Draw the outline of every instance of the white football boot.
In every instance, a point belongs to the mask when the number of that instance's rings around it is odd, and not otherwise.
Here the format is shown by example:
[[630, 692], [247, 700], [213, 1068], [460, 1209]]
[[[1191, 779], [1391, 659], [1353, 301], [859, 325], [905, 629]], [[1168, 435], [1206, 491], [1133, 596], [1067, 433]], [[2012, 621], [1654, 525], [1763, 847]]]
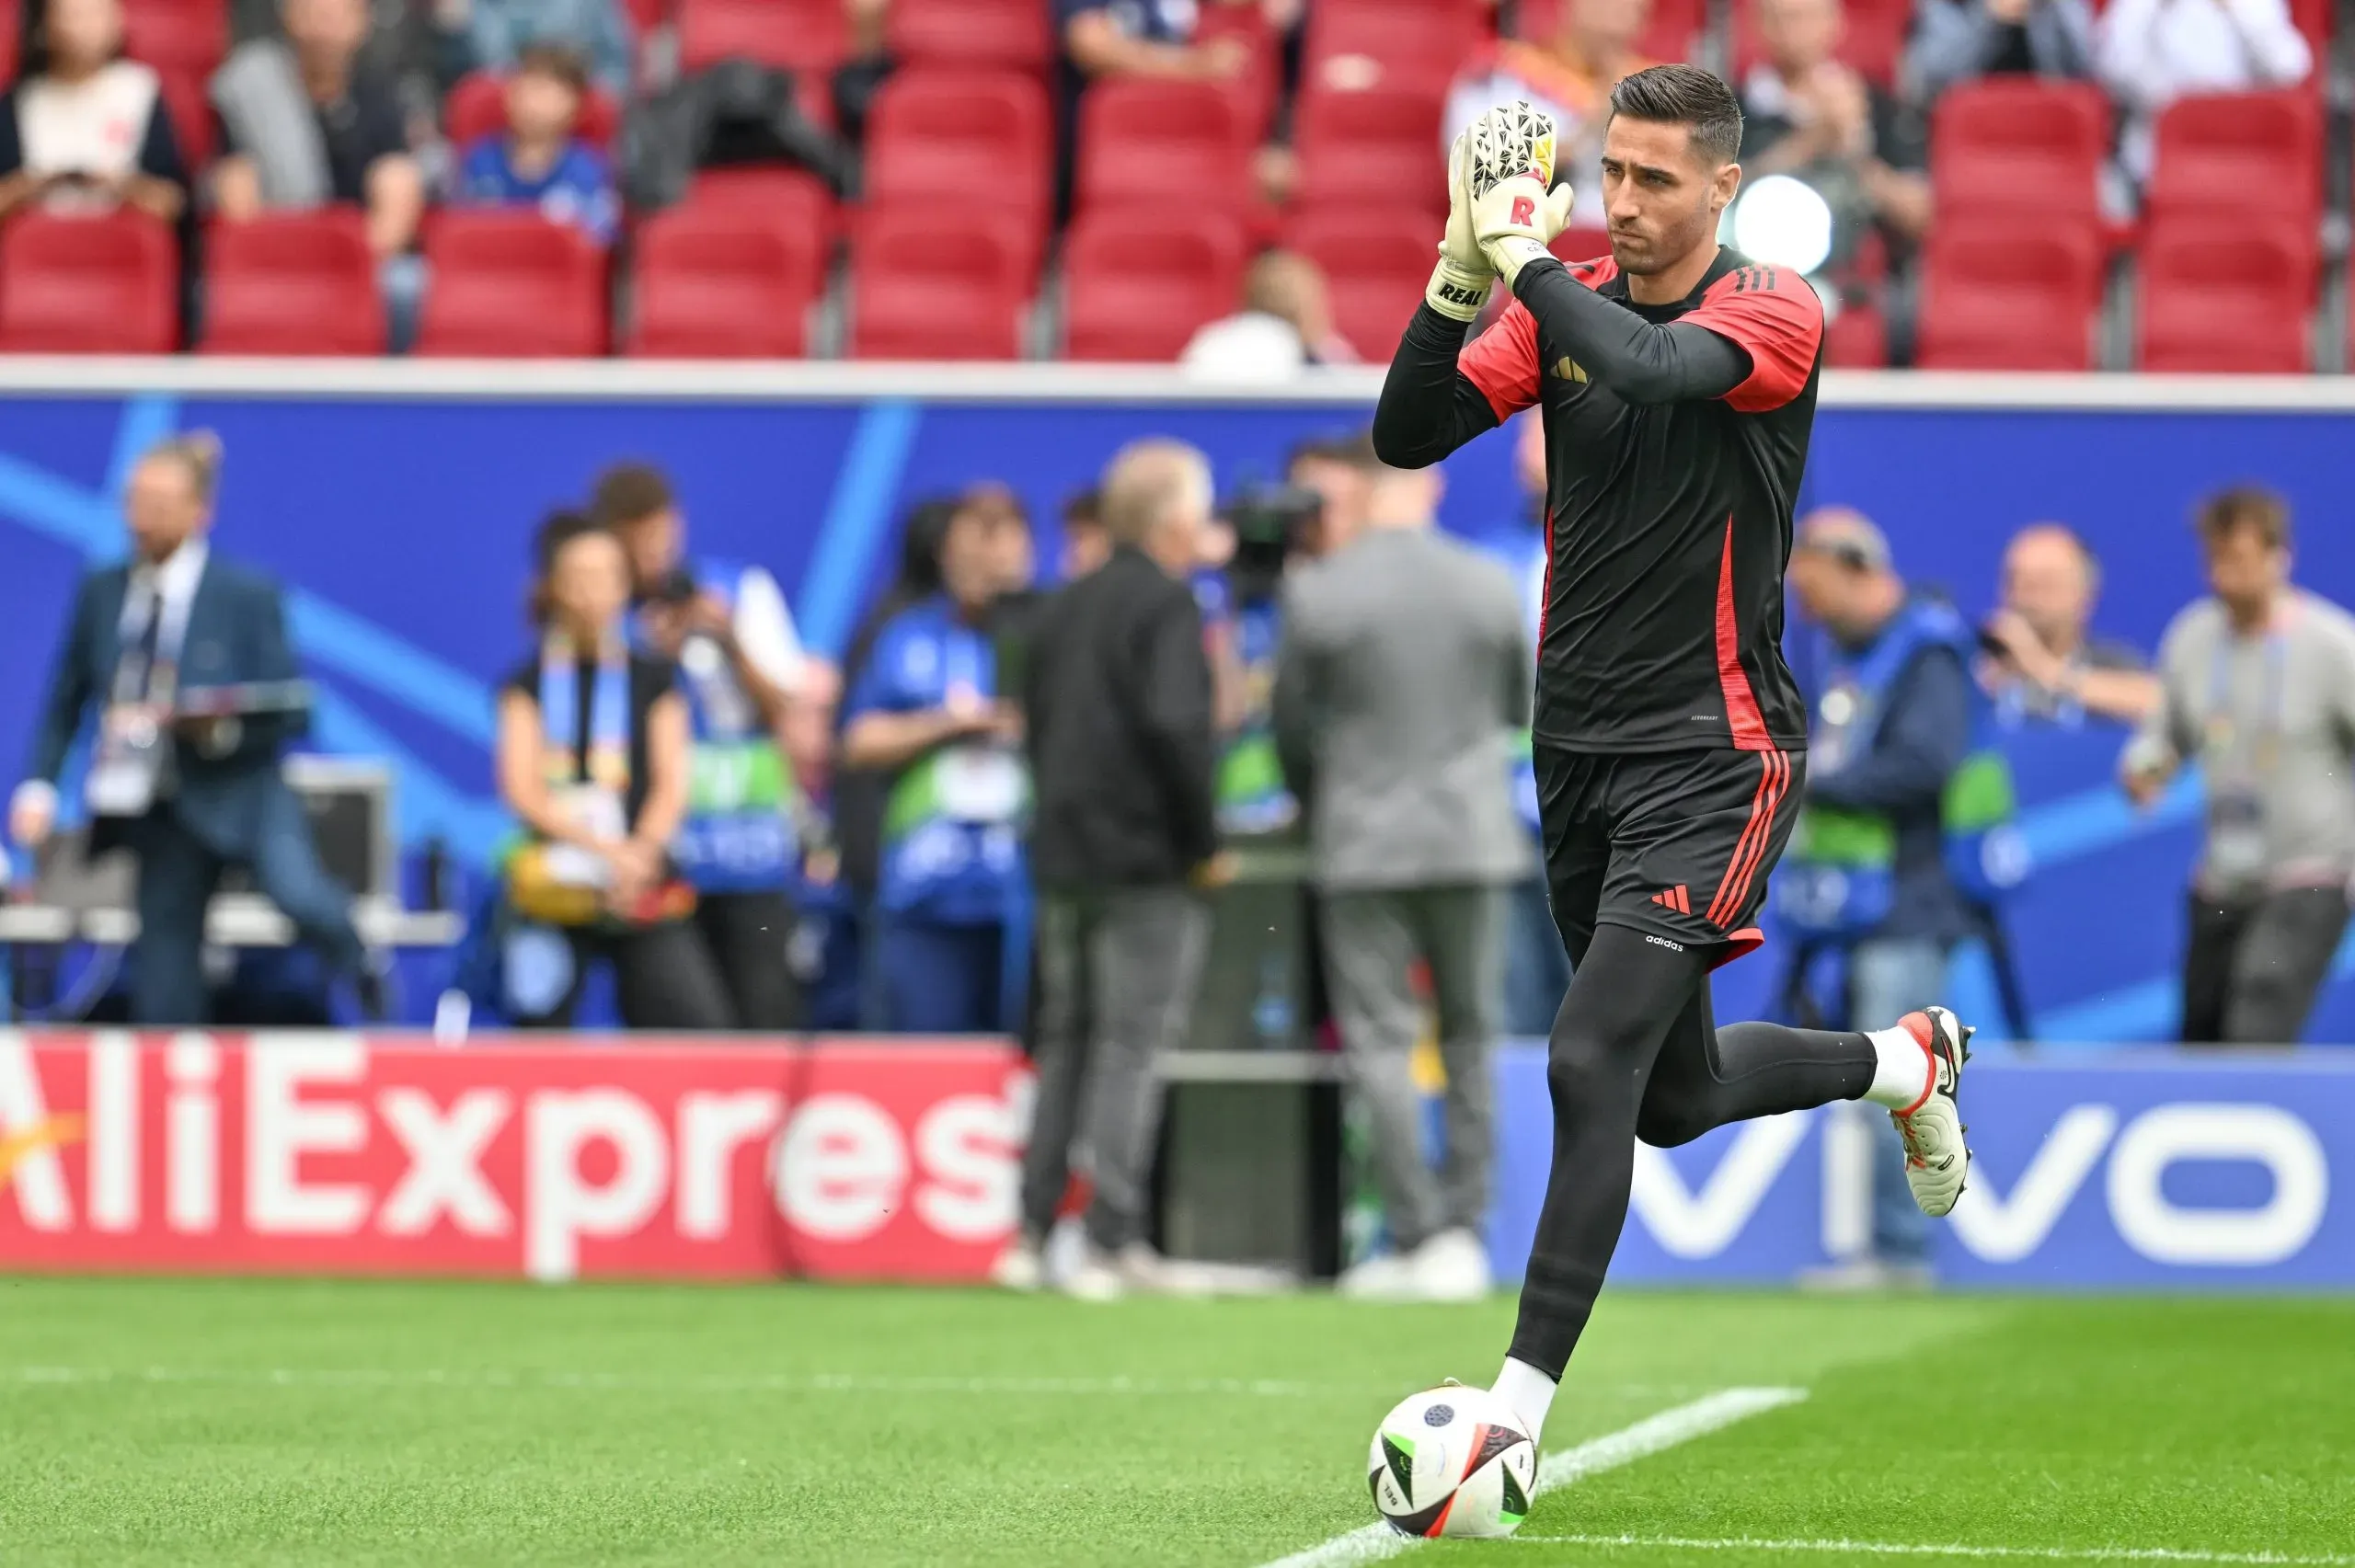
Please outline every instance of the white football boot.
[[1975, 1032], [1947, 1009], [1935, 1006], [1906, 1014], [1899, 1023], [1914, 1035], [1929, 1057], [1933, 1072], [1921, 1098], [1909, 1106], [1889, 1112], [1905, 1147], [1907, 1181], [1921, 1210], [1935, 1219], [1949, 1214], [1966, 1187], [1970, 1156], [1957, 1098], [1961, 1071], [1970, 1056], [1969, 1042]]

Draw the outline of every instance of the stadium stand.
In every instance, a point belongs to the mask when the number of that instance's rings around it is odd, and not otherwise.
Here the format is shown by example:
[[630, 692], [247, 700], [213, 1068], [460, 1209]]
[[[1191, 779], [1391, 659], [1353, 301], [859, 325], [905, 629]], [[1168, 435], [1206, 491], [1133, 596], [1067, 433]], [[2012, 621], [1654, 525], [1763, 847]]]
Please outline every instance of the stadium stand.
[[[505, 79], [494, 73], [478, 71], [463, 77], [452, 88], [443, 102], [443, 124], [451, 143], [460, 150], [483, 137], [502, 132], [506, 128]], [[613, 97], [592, 86], [582, 97], [580, 117], [574, 134], [602, 150], [611, 151], [619, 133], [622, 109]]]
[[1086, 212], [1074, 223], [1066, 248], [1067, 356], [1076, 361], [1168, 361], [1175, 359], [1195, 330], [1234, 309], [1245, 260], [1243, 234], [1235, 219], [1216, 212], [1167, 203]]
[[891, 0], [886, 21], [886, 48], [892, 59], [902, 65], [996, 66], [1041, 73], [1053, 57], [1053, 43], [1048, 23], [1048, 7], [1032, 0]]
[[2153, 177], [2145, 195], [2145, 212], [2154, 222], [2196, 215], [2237, 218], [2248, 212], [2250, 191], [2262, 189], [2272, 210], [2312, 226], [2319, 223], [2323, 200], [2324, 115], [2322, 103], [2312, 90], [2298, 88], [2280, 91], [2193, 97], [2174, 103], [2159, 117]]
[[1123, 206], [1171, 204], [1211, 212], [1239, 214], [1251, 198], [1250, 157], [1252, 146], [1243, 109], [1234, 97], [1213, 84], [1130, 77], [1097, 83], [1085, 97], [1081, 113], [1077, 206], [1082, 214]]
[[1312, 83], [1300, 96], [1295, 144], [1301, 166], [1303, 201], [1310, 205], [1370, 204], [1444, 216], [1447, 204], [1443, 169], [1435, 156], [1444, 95], [1419, 87], [1376, 87], [1356, 90]]
[[2031, 210], [2008, 218], [1988, 212], [1973, 222], [1935, 229], [1925, 249], [1917, 362], [1932, 369], [2083, 371], [2093, 367], [2093, 329], [2101, 295], [2103, 251], [2098, 231], [2091, 222], [2059, 223]]
[[2310, 315], [2315, 303], [2316, 244], [2313, 225], [2292, 216], [2267, 224], [2219, 224], [2198, 213], [2154, 222], [2140, 250], [2137, 368], [2173, 372], [2299, 373], [2312, 369]]
[[226, 0], [124, 0], [123, 14], [126, 52], [167, 75], [189, 75], [201, 80], [219, 64], [228, 50], [230, 34]]
[[841, 0], [679, 0], [680, 66], [688, 73], [703, 69], [723, 58], [739, 55], [789, 70], [828, 70], [840, 63], [846, 49], [846, 35]]
[[362, 217], [354, 209], [266, 215], [244, 223], [215, 223], [205, 235], [208, 278], [201, 351], [212, 354], [312, 356], [381, 354], [386, 345], [386, 322]]
[[[1637, 52], [1654, 61], [1685, 61], [1696, 58], [1707, 22], [1707, 0], [1653, 0], [1644, 34], [1637, 45]], [[1559, 29], [1559, 14], [1567, 0], [1522, 0], [1514, 33], [1524, 40], [1540, 40], [1553, 36]]]
[[415, 352], [436, 357], [523, 358], [590, 356], [604, 353], [608, 338], [605, 254], [573, 225], [557, 223], [530, 212], [446, 212], [436, 215], [426, 227], [425, 256], [432, 273]]
[[178, 343], [178, 246], [169, 228], [151, 217], [129, 209], [100, 216], [60, 216], [36, 210], [17, 215], [0, 233], [0, 351], [53, 353], [167, 353]]
[[633, 301], [624, 349], [630, 356], [695, 359], [797, 357], [806, 351], [806, 319], [825, 279], [825, 248], [817, 228], [747, 207], [689, 205], [649, 218], [636, 233]]
[[895, 73], [877, 94], [867, 125], [866, 194], [869, 203], [938, 202], [944, 190], [964, 193], [969, 201], [982, 198], [1025, 231], [1024, 270], [1035, 270], [1043, 249], [1051, 207], [1052, 139], [1047, 91], [1037, 77], [1007, 70], [915, 67]]
[[1377, 363], [1388, 360], [1416, 307], [1431, 268], [1433, 248], [1430, 216], [1412, 208], [1311, 209], [1296, 213], [1287, 226], [1283, 244], [1316, 263], [1325, 275], [1335, 329], [1365, 360]]
[[1021, 217], [982, 207], [962, 212], [944, 227], [936, 201], [871, 208], [859, 222], [854, 240], [852, 356], [859, 359], [1000, 360], [1021, 358], [1023, 321], [1034, 272], [1036, 234]]
[[768, 165], [749, 165], [702, 170], [693, 178], [685, 206], [700, 211], [744, 213], [807, 232], [822, 246], [830, 243], [839, 220], [832, 193], [819, 177], [796, 167]]
[[1443, 92], [1457, 67], [1482, 37], [1488, 17], [1476, 0], [1321, 0], [1310, 8], [1304, 82], [1407, 87]]
[[2110, 107], [2099, 89], [2088, 83], [2059, 83], [2005, 75], [1958, 86], [1942, 97], [1934, 111], [1931, 169], [1935, 198], [1942, 224], [1979, 217], [2034, 213], [2051, 222], [2098, 219], [2101, 170], [2109, 146]]

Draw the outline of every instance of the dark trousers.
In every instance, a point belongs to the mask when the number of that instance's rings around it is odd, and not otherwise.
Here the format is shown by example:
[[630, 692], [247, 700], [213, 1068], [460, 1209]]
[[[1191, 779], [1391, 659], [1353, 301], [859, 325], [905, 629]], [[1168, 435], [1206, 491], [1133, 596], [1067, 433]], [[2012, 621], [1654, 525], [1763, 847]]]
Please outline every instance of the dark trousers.
[[2284, 889], [2254, 898], [2221, 901], [2194, 891], [2190, 899], [2188, 937], [2184, 963], [2181, 1037], [2186, 1043], [2288, 1044], [2299, 1040], [2348, 923], [2350, 910], [2345, 889], [2336, 887]]
[[526, 1029], [571, 1027], [588, 971], [600, 958], [610, 963], [615, 972], [618, 1009], [626, 1026], [636, 1031], [726, 1032], [734, 1025], [724, 984], [698, 930], [690, 921], [681, 920], [627, 928], [580, 927], [564, 933], [571, 951], [572, 975], [557, 1002], [545, 1013], [516, 1018], [514, 1026]]
[[[132, 1023], [154, 1026], [200, 1025], [208, 1021], [208, 993], [201, 956], [207, 909], [229, 861], [201, 839], [167, 805], [133, 824], [127, 838], [139, 861], [136, 902], [141, 932], [132, 949], [130, 999]], [[350, 918], [350, 896], [324, 871], [299, 811], [288, 821], [266, 819], [249, 864], [256, 886], [294, 925], [298, 940], [317, 949], [331, 971], [345, 979], [360, 975], [366, 962], [363, 946]]]
[[947, 924], [885, 911], [879, 915], [877, 967], [883, 997], [886, 1029], [902, 1033], [935, 1035], [1003, 1032], [1009, 1026], [1005, 1005], [1005, 927], [1001, 924]]
[[790, 962], [789, 947], [796, 925], [791, 904], [781, 890], [702, 895], [693, 920], [714, 963], [729, 1001], [735, 1027], [752, 1032], [778, 1033], [797, 1029], [800, 1020], [800, 997]]
[[1091, 1242], [1109, 1252], [1142, 1238], [1162, 1105], [1155, 1058], [1183, 1042], [1208, 946], [1210, 916], [1204, 901], [1185, 887], [1155, 887], [1047, 894], [1040, 909], [1037, 1085], [1031, 1135], [1024, 1155], [1021, 1192], [1023, 1225], [1033, 1240], [1043, 1240], [1063, 1196], [1075, 1150], [1084, 1150], [1095, 1191], [1085, 1222]]

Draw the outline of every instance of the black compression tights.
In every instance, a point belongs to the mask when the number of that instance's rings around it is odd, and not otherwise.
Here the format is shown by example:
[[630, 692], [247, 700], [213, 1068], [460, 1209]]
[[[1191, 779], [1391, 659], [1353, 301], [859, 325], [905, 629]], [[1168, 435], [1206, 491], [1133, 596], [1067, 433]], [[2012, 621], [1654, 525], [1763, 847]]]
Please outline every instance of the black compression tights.
[[1699, 955], [1666, 947], [1628, 928], [1604, 923], [1580, 959], [1550, 1036], [1548, 1079], [1555, 1129], [1551, 1173], [1522, 1291], [1511, 1356], [1558, 1379], [1591, 1311], [1627, 1210], [1636, 1139], [1660, 1148], [1682, 1144], [1724, 1124], [1859, 1097], [1874, 1077], [1875, 1050], [1861, 1034], [1811, 1031], [1754, 1022], [1714, 1028], [1707, 974]]

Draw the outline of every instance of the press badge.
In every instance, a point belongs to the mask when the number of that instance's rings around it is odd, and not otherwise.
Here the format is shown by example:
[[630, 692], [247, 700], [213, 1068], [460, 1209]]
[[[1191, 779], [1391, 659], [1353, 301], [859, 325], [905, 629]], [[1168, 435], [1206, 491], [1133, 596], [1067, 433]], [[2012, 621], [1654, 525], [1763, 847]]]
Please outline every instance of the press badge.
[[[557, 809], [597, 841], [614, 841], [626, 837], [624, 802], [617, 791], [584, 784], [557, 791]], [[604, 887], [612, 881], [612, 868], [604, 857], [578, 844], [553, 841], [543, 848], [542, 866], [549, 881], [563, 886], [581, 887]]]
[[170, 755], [169, 744], [155, 707], [138, 704], [110, 705], [101, 716], [95, 755], [85, 783], [85, 800], [92, 815], [132, 818], [145, 814], [160, 795]]
[[943, 750], [935, 762], [935, 784], [940, 809], [948, 818], [966, 823], [993, 824], [1012, 821], [1021, 810], [1024, 789], [1022, 769], [1016, 758], [1005, 750], [990, 746], [962, 745]]
[[2215, 880], [2230, 884], [2261, 881], [2269, 868], [2263, 801], [2254, 790], [2218, 788], [2211, 796], [2207, 853], [2210, 872]]

